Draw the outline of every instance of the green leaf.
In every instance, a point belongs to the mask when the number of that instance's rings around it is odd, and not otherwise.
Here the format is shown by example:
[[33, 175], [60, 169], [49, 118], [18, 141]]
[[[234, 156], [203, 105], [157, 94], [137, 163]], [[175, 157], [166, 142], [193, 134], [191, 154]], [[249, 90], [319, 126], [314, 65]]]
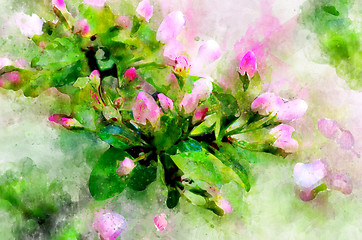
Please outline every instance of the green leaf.
[[214, 96], [219, 100], [220, 104], [220, 110], [227, 116], [232, 116], [236, 115], [239, 111], [239, 107], [237, 103], [237, 100], [230, 94], [226, 94], [213, 92]]
[[129, 178], [128, 187], [130, 187], [130, 188], [138, 191], [142, 191], [146, 189], [148, 185], [154, 181], [156, 181], [155, 180], [157, 176], [157, 167], [151, 165], [146, 167], [146, 166], [139, 164], [137, 164], [137, 165], [132, 171]]
[[84, 88], [87, 84], [89, 82], [89, 78], [87, 77], [79, 77], [75, 83], [72, 85], [75, 87]]
[[92, 196], [95, 200], [104, 200], [114, 196], [115, 195], [122, 192], [126, 188], [127, 184], [127, 176], [120, 177], [116, 172], [117, 168], [117, 161], [123, 161], [125, 157], [131, 158], [125, 151], [121, 151], [114, 148], [110, 148], [102, 155], [93, 169], [90, 176], [89, 183], [89, 189]]
[[240, 80], [241, 80], [243, 87], [244, 92], [248, 89], [250, 82], [249, 78], [247, 74], [241, 75], [241, 73], [239, 72], [237, 72]]
[[171, 209], [177, 206], [177, 205], [179, 201], [180, 196], [180, 192], [175, 188], [170, 188], [168, 192], [168, 194], [166, 204], [169, 209]]
[[181, 153], [186, 152], [201, 152], [202, 150], [202, 148], [199, 142], [191, 138], [188, 139], [184, 141], [179, 142], [178, 146], [177, 144], [179, 150]]
[[160, 119], [161, 123], [161, 125], [160, 130], [156, 131], [154, 135], [153, 144], [159, 151], [166, 150], [173, 146], [176, 142], [181, 136], [181, 130], [178, 123], [178, 119], [177, 118], [173, 118], [166, 115], [162, 115]]
[[210, 133], [215, 127], [218, 115], [217, 114], [214, 114], [207, 116], [201, 124], [197, 126], [190, 132], [190, 136], [198, 136], [204, 134]]
[[137, 146], [142, 145], [141, 140], [137, 135], [137, 134], [132, 131], [128, 128], [124, 126], [120, 126], [110, 125], [101, 129], [98, 135], [104, 141], [116, 148], [124, 150], [134, 146]]

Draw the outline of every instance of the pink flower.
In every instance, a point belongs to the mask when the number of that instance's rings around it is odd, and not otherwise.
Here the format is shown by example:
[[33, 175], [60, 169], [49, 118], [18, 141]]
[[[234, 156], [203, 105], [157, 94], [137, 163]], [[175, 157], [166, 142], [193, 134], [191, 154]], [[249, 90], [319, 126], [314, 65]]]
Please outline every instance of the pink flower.
[[167, 226], [166, 214], [162, 213], [161, 214], [155, 217], [154, 216], [154, 221], [155, 227], [156, 227], [158, 231], [164, 231]]
[[307, 103], [303, 100], [299, 99], [294, 99], [296, 100], [289, 101], [280, 105], [278, 110], [277, 111], [277, 120], [286, 123], [290, 122], [299, 118], [302, 117], [308, 108], [308, 107]]
[[35, 35], [40, 35], [43, 33], [42, 30], [43, 22], [44, 22], [38, 15], [34, 14], [32, 14], [32, 16], [27, 15], [23, 13], [18, 13], [16, 16], [16, 23], [22, 34], [27, 37], [31, 38]]
[[148, 22], [151, 17], [152, 17], [153, 13], [153, 7], [150, 3], [149, 0], [142, 0], [144, 1], [140, 2], [136, 10], [136, 12]]
[[168, 58], [172, 60], [175, 60], [180, 54], [184, 49], [184, 48], [181, 42], [180, 42], [175, 39], [171, 39], [173, 40], [168, 41], [165, 46], [163, 55]]
[[4, 68], [3, 67], [11, 65], [11, 61], [7, 58], [0, 58], [0, 69]]
[[60, 10], [63, 11], [67, 10], [66, 9], [66, 5], [64, 1], [62, 0], [52, 0], [52, 2], [53, 6], [54, 6]]
[[93, 227], [95, 231], [99, 233], [103, 240], [104, 239], [115, 240], [127, 227], [127, 223], [124, 217], [121, 215], [117, 213], [111, 212], [112, 213], [108, 213], [102, 214], [100, 213], [96, 214], [93, 224]]
[[318, 128], [319, 130], [326, 138], [335, 139], [341, 134], [341, 131], [339, 127], [337, 122], [335, 120], [324, 118], [323, 118], [318, 121]]
[[243, 76], [245, 73], [246, 72], [250, 78], [254, 76], [255, 71], [257, 67], [257, 64], [255, 55], [253, 51], [248, 51], [244, 56], [240, 62], [239, 66], [240, 72]]
[[271, 129], [270, 134], [274, 136], [276, 140], [273, 144], [274, 146], [284, 150], [287, 153], [292, 153], [298, 150], [298, 143], [295, 139], [291, 138], [292, 133], [295, 131], [293, 127], [283, 124], [281, 124], [275, 127], [276, 128]]
[[21, 79], [20, 74], [18, 71], [11, 71], [13, 72], [8, 72], [2, 75], [3, 78], [9, 81], [14, 84], [16, 84], [20, 83]]
[[90, 27], [88, 21], [86, 19], [82, 19], [80, 20], [76, 23], [76, 24], [74, 28], [74, 32], [79, 33], [83, 36], [83, 37], [88, 35], [90, 31]]
[[321, 180], [327, 175], [327, 170], [325, 164], [320, 160], [318, 160], [314, 162], [309, 164], [297, 163], [294, 168], [294, 180], [297, 185], [303, 188], [309, 189], [311, 190], [321, 184]]
[[208, 64], [209, 64], [215, 61], [219, 58], [220, 58], [221, 54], [222, 53], [219, 45], [216, 41], [212, 40], [208, 40], [207, 42], [200, 46], [199, 50], [198, 51], [198, 59], [202, 61], [203, 63]]
[[157, 95], [161, 105], [162, 109], [166, 112], [170, 110], [171, 112], [173, 109], [173, 101], [162, 93], [161, 93]]
[[212, 83], [213, 80], [210, 78], [201, 78], [194, 83], [194, 87], [191, 93], [185, 94], [180, 104], [180, 108], [183, 108], [185, 111], [185, 113], [189, 113], [193, 112], [196, 108], [199, 102], [199, 101], [203, 101], [207, 99], [210, 95], [212, 91], [213, 88]]
[[123, 161], [121, 161], [117, 170], [116, 171], [119, 176], [122, 176], [127, 175], [132, 171], [135, 166], [135, 165], [134, 161], [129, 158], [126, 157]]
[[251, 108], [253, 112], [257, 112], [261, 115], [265, 115], [272, 114], [274, 115], [281, 105], [285, 103], [283, 101], [281, 98], [270, 92], [267, 92], [262, 94], [257, 98], [255, 99], [251, 105]]
[[95, 7], [103, 7], [105, 4], [105, 0], [83, 0], [83, 4], [84, 3], [88, 5], [94, 6]]
[[80, 127], [82, 126], [76, 119], [72, 118], [64, 117], [64, 115], [60, 114], [52, 114], [48, 119], [49, 121], [54, 122], [61, 125], [66, 128], [76, 127]]
[[336, 140], [336, 141], [340, 146], [342, 149], [349, 150], [353, 147], [354, 143], [354, 138], [351, 132], [347, 130], [342, 130], [341, 134]]
[[124, 74], [123, 77], [129, 81], [133, 81], [136, 78], [137, 74], [136, 69], [134, 67], [130, 67], [132, 68], [127, 69]]
[[350, 178], [347, 174], [340, 172], [336, 172], [332, 173], [329, 173], [327, 177], [328, 186], [329, 188], [337, 190], [343, 193], [343, 194], [347, 194], [347, 195], [352, 193], [353, 187], [352, 182]]
[[91, 79], [96, 78], [100, 78], [100, 74], [98, 70], [93, 70], [90, 75], [89, 78]]
[[197, 107], [194, 113], [194, 115], [192, 121], [194, 123], [198, 121], [200, 121], [204, 119], [206, 115], [207, 111], [208, 113], [208, 108], [205, 106], [199, 106], [201, 107]]
[[179, 35], [183, 28], [186, 23], [186, 20], [182, 12], [178, 11], [173, 11], [164, 18], [158, 29], [156, 37], [157, 40], [162, 42], [165, 43], [171, 40], [176, 38]]
[[155, 100], [148, 94], [142, 91], [136, 96], [135, 102], [132, 109], [135, 122], [145, 125], [147, 119], [151, 124], [151, 125], [155, 127], [158, 119], [160, 115], [160, 109], [157, 104]]
[[176, 56], [175, 62], [175, 66], [174, 64], [173, 69], [174, 73], [180, 76], [185, 77], [187, 76], [191, 65], [190, 65], [186, 56], [182, 55], [177, 57]]
[[224, 212], [225, 214], [228, 213], [232, 212], [232, 208], [229, 202], [225, 199], [219, 196], [217, 200], [216, 201], [216, 205], [221, 208]]
[[130, 21], [129, 17], [125, 16], [117, 16], [115, 20], [116, 27], [117, 26], [123, 28], [129, 28], [131, 25], [131, 19]]

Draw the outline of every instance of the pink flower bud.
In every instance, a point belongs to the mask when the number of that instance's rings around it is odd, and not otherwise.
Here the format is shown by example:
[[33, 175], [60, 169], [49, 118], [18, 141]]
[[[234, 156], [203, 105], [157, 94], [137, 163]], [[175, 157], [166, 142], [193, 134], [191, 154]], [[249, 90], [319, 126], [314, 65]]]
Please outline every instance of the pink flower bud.
[[44, 22], [38, 15], [34, 14], [32, 14], [32, 16], [27, 15], [23, 13], [18, 13], [16, 16], [16, 23], [22, 34], [27, 37], [31, 38], [35, 35], [40, 35], [43, 33], [42, 30], [43, 22]]
[[130, 21], [129, 17], [125, 16], [117, 16], [115, 20], [116, 27], [117, 26], [123, 28], [129, 28], [131, 25], [131, 19]]
[[313, 189], [319, 185], [320, 185], [321, 180], [327, 175], [327, 170], [325, 164], [320, 160], [318, 160], [314, 162], [309, 164], [297, 163], [294, 168], [294, 180], [297, 185], [303, 188], [309, 189]]
[[212, 40], [208, 40], [207, 42], [200, 46], [199, 50], [198, 51], [198, 59], [202, 61], [203, 63], [208, 64], [209, 64], [217, 60], [221, 55], [221, 50], [219, 45], [216, 41]]
[[253, 112], [257, 112], [261, 115], [275, 114], [279, 107], [284, 103], [282, 99], [274, 94], [274, 93], [269, 92], [261, 94], [258, 98], [255, 99], [251, 105], [251, 108]]
[[134, 161], [129, 158], [126, 157], [123, 161], [121, 161], [117, 170], [116, 171], [119, 176], [122, 176], [127, 175], [132, 171], [135, 166]]
[[184, 48], [181, 42], [180, 42], [175, 39], [171, 39], [173, 40], [168, 41], [165, 46], [163, 55], [168, 58], [172, 60], [175, 60], [180, 54], [184, 49]]
[[204, 106], [199, 106], [201, 107], [197, 107], [194, 113], [194, 115], [192, 121], [193, 123], [199, 121], [203, 120], [205, 118], [207, 111], [208, 113], [208, 108]]
[[19, 84], [21, 80], [20, 73], [17, 71], [11, 71], [13, 72], [8, 72], [2, 75], [2, 76], [5, 80], [9, 81], [13, 84]]
[[117, 213], [111, 212], [113, 213], [107, 213], [103, 214], [99, 213], [96, 215], [93, 223], [93, 227], [95, 231], [99, 233], [99, 234], [102, 238], [103, 239], [115, 240], [127, 227], [127, 223], [124, 217], [121, 215]]
[[11, 61], [7, 58], [0, 58], [0, 69], [4, 68], [3, 67], [11, 65]]
[[83, 0], [83, 4], [84, 3], [88, 5], [90, 5], [94, 7], [104, 7], [105, 3], [105, 0]]
[[195, 94], [189, 93], [191, 94], [185, 94], [180, 104], [180, 108], [183, 108], [187, 114], [193, 112], [196, 108], [198, 104], [199, 100], [196, 94]]
[[270, 134], [277, 138], [275, 142], [273, 144], [274, 146], [284, 150], [287, 153], [292, 153], [298, 150], [298, 143], [295, 139], [291, 138], [292, 133], [295, 131], [293, 127], [283, 124], [281, 124], [275, 127], [276, 128], [271, 129]]
[[199, 101], [203, 101], [207, 99], [210, 95], [212, 91], [213, 88], [212, 83], [213, 80], [210, 78], [201, 78], [194, 83], [194, 87], [191, 93], [187, 94], [185, 94], [180, 104], [180, 108], [183, 108], [185, 111], [185, 113], [190, 113], [194, 111], [198, 105]]
[[347, 195], [352, 193], [353, 187], [352, 182], [350, 178], [347, 174], [339, 172], [340, 173], [332, 173], [328, 174], [327, 180], [328, 182], [328, 186], [329, 188], [337, 190], [343, 193], [343, 194], [347, 194]]
[[66, 9], [66, 5], [64, 1], [62, 0], [52, 0], [52, 2], [53, 6], [54, 6], [60, 10], [63, 11], [67, 10]]
[[248, 51], [243, 57], [239, 65], [240, 72], [243, 76], [245, 73], [246, 72], [250, 78], [253, 77], [257, 67], [257, 64], [255, 55], [253, 51]]
[[162, 213], [158, 216], [154, 217], [154, 221], [155, 227], [156, 227], [158, 231], [163, 231], [167, 227], [167, 223], [166, 216], [164, 213]]
[[162, 94], [158, 94], [158, 98], [160, 102], [162, 109], [166, 112], [170, 110], [171, 112], [173, 109], [173, 101], [169, 98], [163, 94], [161, 93]]
[[135, 68], [134, 67], [130, 67], [132, 68], [127, 69], [124, 74], [123, 76], [126, 80], [131, 81], [135, 80], [136, 76], [137, 76], [137, 72]]
[[78, 21], [75, 26], [74, 31], [76, 33], [80, 33], [83, 37], [88, 35], [90, 31], [90, 27], [88, 21], [86, 19], [82, 19]]
[[318, 128], [319, 130], [326, 138], [335, 139], [341, 134], [341, 131], [339, 127], [337, 122], [335, 120], [324, 118], [323, 118], [318, 121]]
[[345, 150], [349, 150], [353, 147], [354, 143], [354, 138], [351, 132], [347, 130], [342, 130], [342, 132], [340, 136], [336, 139], [336, 141], [340, 146], [341, 148]]
[[305, 202], [313, 200], [316, 196], [316, 193], [314, 189], [301, 189], [300, 193], [299, 194], [300, 199]]
[[178, 11], [173, 11], [164, 18], [158, 29], [156, 37], [157, 40], [162, 42], [165, 43], [171, 40], [176, 38], [179, 35], [183, 28], [186, 23], [186, 20], [182, 12]]
[[100, 78], [100, 74], [98, 70], [93, 70], [90, 75], [89, 78], [91, 79], [96, 78]]
[[287, 123], [302, 117], [308, 108], [307, 104], [304, 100], [298, 99], [290, 101], [289, 101], [279, 106], [279, 108], [277, 111], [277, 119], [282, 122]]
[[153, 7], [150, 3], [149, 0], [142, 0], [144, 1], [140, 2], [136, 10], [136, 12], [148, 22], [151, 17], [152, 17], [153, 13]]
[[135, 100], [135, 102], [132, 109], [135, 122], [144, 125], [148, 122], [145, 121], [147, 120], [155, 127], [157, 122], [160, 115], [160, 109], [154, 99], [148, 94], [142, 91], [137, 96]]
[[60, 114], [52, 114], [48, 119], [49, 121], [54, 122], [61, 125], [66, 128], [76, 127], [80, 127], [82, 126], [76, 119], [72, 118], [64, 117], [64, 115]]
[[232, 208], [229, 202], [225, 199], [219, 196], [216, 202], [216, 205], [222, 209], [226, 215], [227, 212], [228, 213], [232, 212]]
[[185, 77], [187, 76], [191, 65], [188, 62], [188, 60], [186, 56], [181, 55], [181, 56], [176, 57], [175, 62], [175, 66], [174, 64], [173, 69], [174, 73], [180, 76]]

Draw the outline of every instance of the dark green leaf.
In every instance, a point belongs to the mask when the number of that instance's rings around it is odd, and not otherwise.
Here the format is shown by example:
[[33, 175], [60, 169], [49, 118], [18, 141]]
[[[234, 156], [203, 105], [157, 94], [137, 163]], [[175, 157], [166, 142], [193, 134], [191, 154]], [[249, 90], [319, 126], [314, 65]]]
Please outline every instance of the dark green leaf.
[[114, 148], [110, 148], [102, 155], [93, 169], [90, 176], [89, 183], [89, 189], [92, 196], [95, 200], [104, 200], [114, 196], [115, 194], [120, 193], [124, 190], [127, 185], [126, 176], [121, 177], [116, 173], [117, 167], [117, 161], [123, 161], [125, 157], [130, 157], [125, 151], [121, 151]]
[[186, 152], [201, 152], [202, 150], [202, 148], [199, 142], [191, 138], [188, 139], [184, 141], [179, 142], [178, 147], [181, 153]]
[[146, 189], [149, 184], [153, 182], [156, 178], [157, 174], [157, 167], [153, 166], [149, 166], [147, 167], [140, 164], [137, 164], [137, 165], [132, 171], [129, 178], [128, 186], [133, 189], [138, 191], [142, 191]]
[[101, 129], [99, 133], [98, 134], [101, 139], [116, 148], [124, 150], [134, 146], [138, 146], [143, 144], [141, 144], [141, 140], [137, 135], [137, 134], [132, 131], [128, 128], [124, 126], [118, 126], [110, 125]]
[[238, 72], [239, 79], [240, 79], [243, 85], [243, 88], [244, 92], [248, 89], [250, 82], [250, 81], [247, 74], [242, 75], [240, 74], [242, 73]]
[[227, 116], [233, 116], [239, 112], [239, 107], [235, 98], [235, 97], [230, 94], [218, 93], [214, 92], [214, 96], [219, 100], [220, 104], [220, 108], [223, 113]]
[[171, 209], [177, 206], [177, 205], [179, 201], [180, 196], [180, 192], [177, 189], [173, 188], [171, 189], [169, 189], [166, 203], [167, 207]]
[[161, 151], [162, 150], [166, 150], [173, 146], [176, 142], [181, 136], [181, 130], [179, 126], [178, 122], [176, 118], [172, 118], [166, 115], [162, 115], [160, 119], [161, 123], [161, 125], [160, 130], [156, 131], [154, 135], [153, 143], [156, 148]]

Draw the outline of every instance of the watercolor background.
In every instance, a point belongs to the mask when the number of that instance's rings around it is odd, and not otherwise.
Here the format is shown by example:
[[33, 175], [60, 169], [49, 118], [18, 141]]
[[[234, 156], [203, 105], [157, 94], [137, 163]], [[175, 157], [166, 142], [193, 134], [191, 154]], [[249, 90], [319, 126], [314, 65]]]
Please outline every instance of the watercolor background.
[[[35, 99], [24, 97], [21, 93], [0, 89], [0, 173], [10, 169], [30, 169], [33, 164], [44, 173], [46, 182], [59, 181], [62, 187], [61, 195], [71, 200], [60, 200], [72, 207], [71, 212], [67, 206], [59, 217], [72, 225], [88, 239], [98, 239], [90, 227], [95, 207], [106, 205], [124, 216], [128, 222], [128, 230], [121, 235], [122, 239], [355, 239], [362, 238], [362, 159], [356, 155], [362, 152], [362, 91], [358, 84], [362, 83], [360, 51], [362, 20], [362, 4], [357, 1], [330, 1], [330, 5], [343, 6], [348, 12], [346, 16], [351, 19], [357, 43], [347, 41], [351, 57], [344, 61], [337, 61], [338, 53], [330, 54], [332, 50], [322, 45], [320, 39], [329, 35], [318, 28], [311, 31], [310, 23], [321, 20], [316, 16], [311, 19], [299, 17], [302, 11], [307, 12], [322, 1], [283, 0], [263, 1], [230, 0], [226, 1], [210, 0], [179, 1], [173, 0], [154, 1], [155, 13], [151, 22], [156, 29], [165, 14], [176, 9], [182, 10], [188, 18], [186, 39], [198, 36], [202, 39], [214, 38], [226, 53], [225, 59], [221, 59], [214, 77], [218, 80], [227, 68], [227, 64], [234, 55], [234, 43], [243, 38], [251, 25], [257, 37], [269, 46], [269, 56], [267, 64], [271, 70], [266, 75], [265, 89], [273, 91], [287, 98], [300, 97], [308, 102], [309, 108], [306, 116], [294, 123], [300, 145], [299, 152], [284, 159], [268, 155], [262, 155], [262, 160], [253, 166], [254, 180], [253, 189], [247, 194], [240, 192], [234, 184], [228, 184], [221, 190], [234, 209], [232, 213], [221, 218], [210, 212], [191, 205], [182, 200], [179, 207], [172, 211], [164, 208], [165, 195], [155, 182], [144, 192], [134, 192], [127, 190], [110, 202], [93, 202], [87, 190], [87, 182], [92, 165], [107, 148], [106, 144], [83, 133], [75, 133], [50, 124], [47, 119], [51, 111], [67, 108], [67, 98], [45, 92]], [[325, 159], [332, 168], [342, 170], [350, 174], [354, 187], [352, 195], [344, 195], [336, 191], [322, 193], [313, 202], [302, 202], [295, 193], [292, 172], [296, 162], [310, 162], [320, 158]], [[50, 1], [14, 0], [10, 1], [0, 0], [0, 56], [5, 57], [30, 57], [29, 52], [36, 51], [35, 47], [21, 35], [13, 20], [14, 13], [22, 11], [28, 14], [35, 13], [41, 16], [51, 18]], [[354, 153], [340, 149], [336, 143], [323, 137], [317, 130], [317, 120], [324, 117], [335, 119], [346, 129], [351, 131], [355, 139]], [[16, 239], [16, 235], [11, 229], [21, 221], [13, 213], [2, 210], [0, 214], [0, 239]], [[157, 232], [153, 224], [153, 217], [161, 211], [168, 213], [169, 226], [165, 232]], [[121, 13], [126, 1], [107, 0], [110, 6]], [[35, 186], [43, 184], [36, 174], [30, 178]], [[81, 1], [66, 1], [69, 8], [75, 8]], [[40, 199], [49, 197], [36, 191], [36, 186], [32, 192]], [[46, 234], [38, 238], [47, 239]], [[353, 66], [353, 71], [345, 65]]]

